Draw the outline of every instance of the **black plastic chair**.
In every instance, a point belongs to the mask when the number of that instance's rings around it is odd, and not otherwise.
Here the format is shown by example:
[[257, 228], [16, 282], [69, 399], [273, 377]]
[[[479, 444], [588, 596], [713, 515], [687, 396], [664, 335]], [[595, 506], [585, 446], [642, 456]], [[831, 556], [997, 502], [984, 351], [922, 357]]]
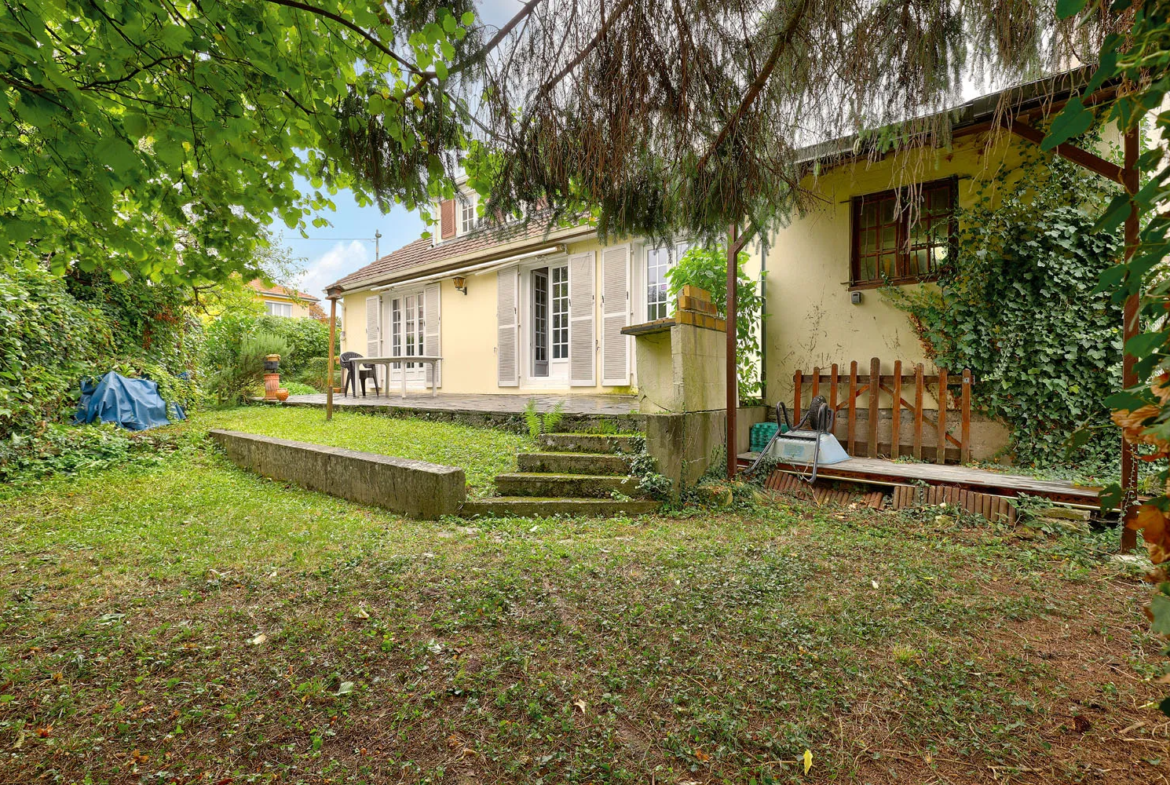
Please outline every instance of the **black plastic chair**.
[[380, 394], [376, 371], [373, 365], [367, 364], [360, 367], [356, 361], [363, 357], [357, 352], [345, 352], [340, 357], [340, 364], [345, 373], [345, 385], [343, 394], [348, 395], [349, 389], [353, 390], [355, 397], [357, 393], [357, 385], [360, 379], [362, 396], [366, 397], [366, 379], [373, 380], [376, 396]]

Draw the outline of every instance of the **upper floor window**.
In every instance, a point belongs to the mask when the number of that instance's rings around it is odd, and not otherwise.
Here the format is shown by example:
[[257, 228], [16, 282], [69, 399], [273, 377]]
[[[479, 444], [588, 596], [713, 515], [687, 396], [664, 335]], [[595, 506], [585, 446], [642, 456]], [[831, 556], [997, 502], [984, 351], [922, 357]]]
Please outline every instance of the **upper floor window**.
[[951, 178], [924, 184], [916, 189], [906, 188], [857, 197], [852, 200], [852, 250], [851, 285], [858, 287], [876, 286], [886, 283], [907, 283], [931, 279], [937, 275], [957, 237], [957, 221], [955, 214], [957, 189], [955, 180]]
[[689, 244], [679, 244], [675, 246], [646, 249], [646, 285], [647, 289], [646, 310], [646, 321], [652, 321], [670, 316], [667, 273], [689, 248]]
[[285, 303], [266, 301], [266, 308], [267, 314], [271, 316], [288, 317], [292, 317], [292, 303]]
[[478, 195], [473, 192], [465, 194], [461, 194], [458, 198], [459, 212], [459, 234], [466, 234], [475, 230], [479, 223], [477, 212]]

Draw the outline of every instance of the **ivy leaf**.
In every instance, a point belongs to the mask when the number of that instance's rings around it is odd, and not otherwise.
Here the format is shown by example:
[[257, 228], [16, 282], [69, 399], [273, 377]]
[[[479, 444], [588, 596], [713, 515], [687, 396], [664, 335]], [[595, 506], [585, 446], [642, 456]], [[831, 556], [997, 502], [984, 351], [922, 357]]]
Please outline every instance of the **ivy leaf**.
[[1156, 633], [1163, 635], [1170, 635], [1170, 598], [1160, 592], [1153, 596], [1150, 606], [1150, 610], [1153, 617], [1153, 621], [1151, 625], [1151, 630]]
[[1048, 133], [1041, 143], [1041, 150], [1049, 151], [1072, 138], [1088, 131], [1092, 124], [1094, 118], [1092, 111], [1085, 107], [1078, 96], [1068, 101], [1064, 108], [1054, 121]]

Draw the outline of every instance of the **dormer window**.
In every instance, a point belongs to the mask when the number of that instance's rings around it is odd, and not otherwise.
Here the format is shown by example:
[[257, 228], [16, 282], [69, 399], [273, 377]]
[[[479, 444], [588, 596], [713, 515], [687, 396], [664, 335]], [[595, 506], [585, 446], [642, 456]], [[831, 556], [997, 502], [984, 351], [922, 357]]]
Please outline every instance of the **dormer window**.
[[475, 230], [478, 226], [479, 221], [477, 213], [477, 194], [473, 192], [460, 195], [458, 200], [460, 213], [459, 228], [459, 234], [461, 235], [469, 233]]

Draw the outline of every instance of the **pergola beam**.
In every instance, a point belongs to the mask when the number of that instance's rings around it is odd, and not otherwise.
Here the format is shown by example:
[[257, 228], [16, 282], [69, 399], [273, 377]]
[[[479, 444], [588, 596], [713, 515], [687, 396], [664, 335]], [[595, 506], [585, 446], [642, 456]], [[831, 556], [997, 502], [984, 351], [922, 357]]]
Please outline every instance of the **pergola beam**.
[[[1056, 154], [1097, 174], [1125, 186], [1124, 172], [1123, 168], [1072, 144], [1066, 142], [1058, 145], [1053, 150]], [[1018, 120], [1013, 120], [1009, 128], [1012, 132], [1031, 142], [1040, 145], [1044, 138], [1045, 134], [1039, 130]]]

